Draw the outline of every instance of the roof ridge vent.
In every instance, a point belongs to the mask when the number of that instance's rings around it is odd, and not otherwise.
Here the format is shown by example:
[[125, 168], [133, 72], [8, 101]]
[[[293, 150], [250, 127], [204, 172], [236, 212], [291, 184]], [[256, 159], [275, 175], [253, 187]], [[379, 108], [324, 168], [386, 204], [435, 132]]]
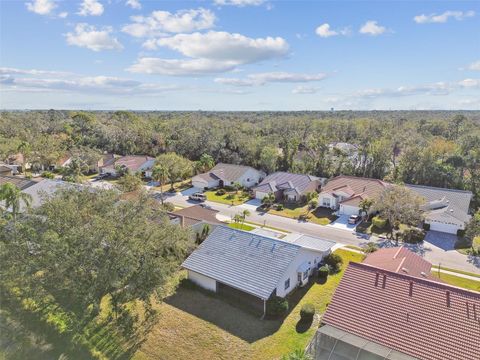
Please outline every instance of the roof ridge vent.
[[276, 245], [276, 244], [277, 243], [273, 243], [271, 250], [272, 253], [275, 249]]

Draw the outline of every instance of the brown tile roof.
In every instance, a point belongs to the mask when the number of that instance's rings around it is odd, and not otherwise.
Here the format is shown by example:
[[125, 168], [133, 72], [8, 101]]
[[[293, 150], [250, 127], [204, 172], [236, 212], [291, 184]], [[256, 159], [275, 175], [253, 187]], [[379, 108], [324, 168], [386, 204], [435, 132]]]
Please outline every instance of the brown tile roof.
[[380, 249], [373, 253], [369, 254], [362, 263], [386, 270], [398, 273], [407, 274], [411, 276], [423, 278], [429, 278], [433, 280], [438, 279], [430, 275], [432, 264], [423, 258], [404, 247], [394, 247], [390, 248], [386, 248]]
[[421, 359], [432, 360], [478, 360], [480, 352], [480, 293], [469, 291], [441, 283], [380, 269], [366, 264], [350, 263], [321, 321], [326, 324]]
[[36, 184], [37, 182], [25, 178], [14, 176], [8, 176], [0, 175], [0, 185], [2, 185], [6, 183], [11, 183], [18, 187], [19, 189], [23, 190], [31, 186]]
[[220, 179], [227, 180], [231, 182], [235, 182], [239, 180], [248, 170], [253, 169], [254, 171], [258, 171], [251, 167], [242, 165], [219, 163], [208, 172], [211, 173], [215, 176]]
[[104, 168], [113, 168], [117, 166], [124, 167], [128, 169], [133, 172], [138, 171], [141, 166], [148, 161], [154, 160], [155, 158], [149, 156], [131, 155], [127, 155], [129, 156], [124, 156], [117, 159], [112, 160], [108, 161], [108, 164], [101, 166]]
[[[378, 179], [365, 178], [350, 176], [340, 175], [328, 181], [326, 185], [322, 188], [321, 193], [331, 193], [335, 191], [341, 191], [345, 192], [351, 196], [359, 195], [373, 199], [376, 199], [390, 184]], [[341, 188], [345, 187], [345, 189]]]
[[220, 221], [215, 216], [218, 212], [217, 210], [209, 209], [203, 207], [199, 205], [195, 205], [190, 207], [184, 208], [173, 212], [173, 215], [185, 217], [190, 222], [194, 220], [203, 221], [214, 224], [224, 224]]

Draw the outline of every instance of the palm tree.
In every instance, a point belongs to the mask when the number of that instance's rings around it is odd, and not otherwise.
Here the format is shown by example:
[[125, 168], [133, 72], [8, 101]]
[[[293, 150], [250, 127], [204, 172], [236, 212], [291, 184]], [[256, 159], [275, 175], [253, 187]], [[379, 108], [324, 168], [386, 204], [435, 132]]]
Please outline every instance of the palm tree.
[[261, 202], [269, 208], [275, 203], [275, 197], [273, 193], [268, 193], [262, 200]]
[[367, 215], [370, 209], [373, 205], [373, 201], [370, 199], [367, 198], [360, 201], [359, 206], [361, 210], [362, 216], [363, 216]]
[[196, 163], [196, 168], [197, 172], [202, 173], [206, 172], [213, 168], [215, 166], [215, 162], [213, 158], [213, 157], [208, 154], [202, 154], [200, 158]]
[[242, 220], [242, 230], [244, 226], [243, 226], [247, 217], [251, 215], [250, 211], [246, 209], [244, 210], [243, 210], [241, 214]]
[[168, 168], [164, 165], [162, 164], [158, 164], [157, 166], [156, 164], [152, 171], [152, 178], [159, 183], [161, 199], [161, 200], [162, 205], [164, 201], [163, 196], [163, 186], [168, 180], [170, 175], [169, 172]]
[[0, 186], [0, 201], [4, 201], [4, 206], [6, 210], [10, 209], [15, 223], [16, 218], [20, 211], [22, 201], [24, 205], [29, 208], [31, 205], [32, 198], [29, 194], [22, 192], [19, 188], [9, 182]]

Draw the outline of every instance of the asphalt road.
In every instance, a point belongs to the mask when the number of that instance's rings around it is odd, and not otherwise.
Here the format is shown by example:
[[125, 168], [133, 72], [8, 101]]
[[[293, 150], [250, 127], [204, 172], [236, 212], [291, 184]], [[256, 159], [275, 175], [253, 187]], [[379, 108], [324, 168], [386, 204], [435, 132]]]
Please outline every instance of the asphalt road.
[[[381, 246], [395, 246], [390, 241], [374, 237], [370, 237], [358, 234], [353, 231], [345, 230], [296, 220], [266, 213], [261, 213], [254, 211], [250, 206], [251, 215], [246, 219], [248, 221], [285, 230], [291, 232], [295, 232], [319, 237], [334, 241], [338, 243], [349, 245], [361, 246], [371, 241], [377, 242]], [[441, 266], [480, 274], [480, 261], [478, 258], [468, 257], [459, 253], [453, 249], [446, 249], [439, 247], [434, 244], [424, 241], [422, 245], [405, 245], [410, 249], [420, 255], [433, 264]], [[233, 206], [214, 202], [206, 201], [205, 203], [214, 209], [219, 211], [219, 214], [230, 218], [244, 209], [246, 205]], [[167, 201], [171, 202], [176, 205], [185, 207], [194, 205], [197, 203], [189, 201], [187, 196], [179, 193], [173, 196], [169, 196]]]

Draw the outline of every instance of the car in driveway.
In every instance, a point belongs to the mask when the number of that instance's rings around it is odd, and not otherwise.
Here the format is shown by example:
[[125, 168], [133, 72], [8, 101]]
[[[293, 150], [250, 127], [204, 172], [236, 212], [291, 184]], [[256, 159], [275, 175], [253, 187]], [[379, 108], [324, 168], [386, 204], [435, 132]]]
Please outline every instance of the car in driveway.
[[206, 200], [206, 195], [202, 193], [198, 192], [189, 195], [189, 200], [202, 202]]
[[348, 224], [350, 224], [354, 225], [358, 223], [360, 221], [361, 217], [358, 215], [351, 215], [348, 219]]

